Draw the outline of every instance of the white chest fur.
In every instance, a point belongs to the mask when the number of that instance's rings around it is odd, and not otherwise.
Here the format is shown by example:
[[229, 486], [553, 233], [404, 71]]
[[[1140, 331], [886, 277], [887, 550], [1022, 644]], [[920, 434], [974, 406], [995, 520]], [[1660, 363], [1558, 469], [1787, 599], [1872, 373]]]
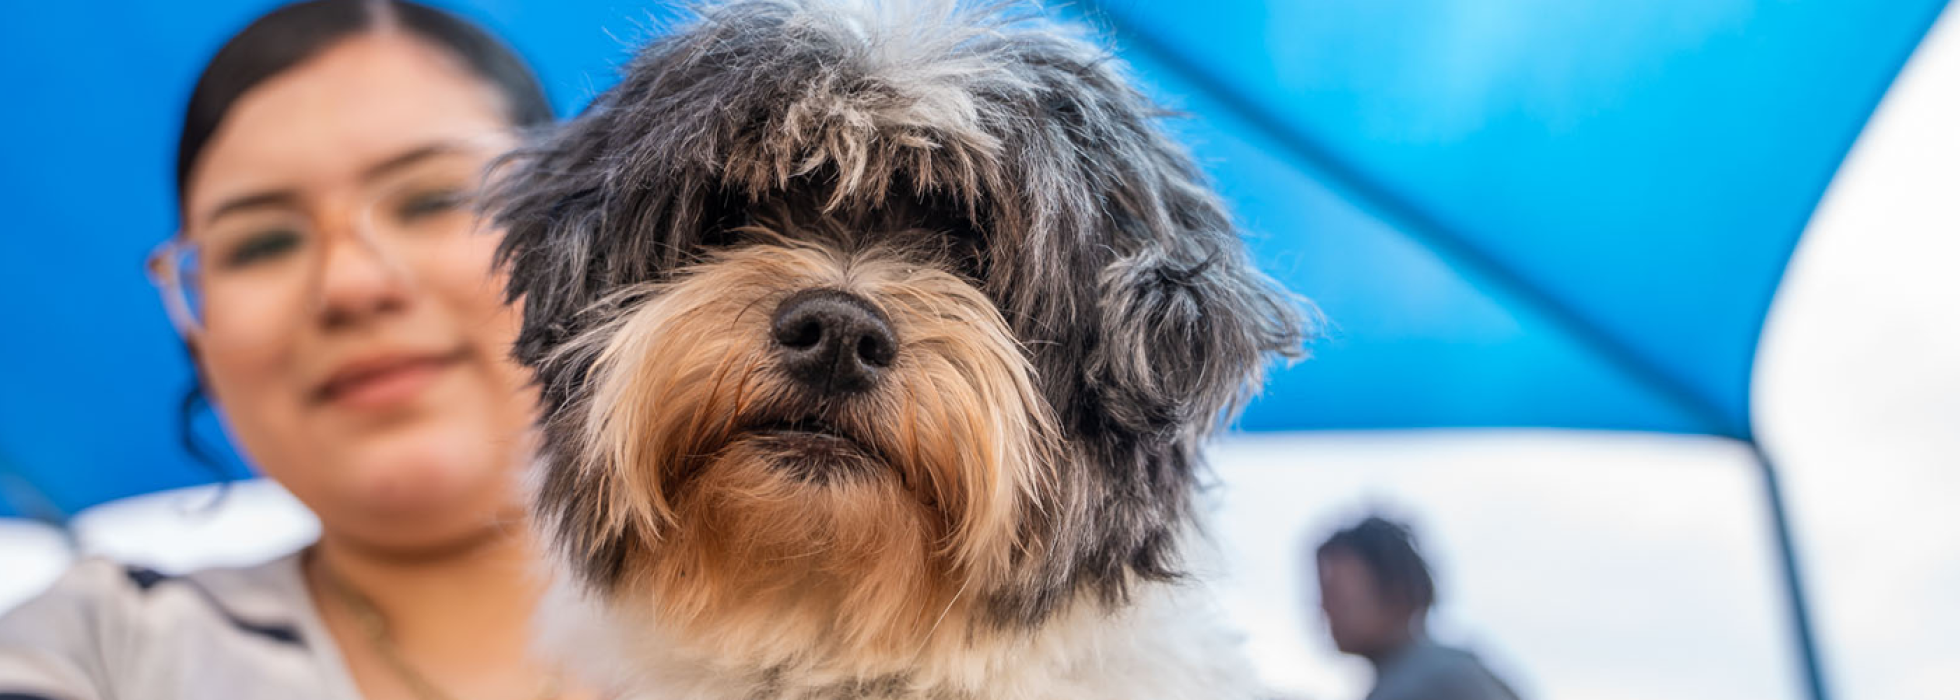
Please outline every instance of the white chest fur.
[[1260, 693], [1251, 667], [1240, 652], [1240, 636], [1228, 628], [1215, 608], [1195, 588], [1157, 584], [1140, 587], [1130, 606], [1111, 613], [1086, 604], [1043, 625], [1038, 631], [979, 642], [931, 678], [890, 678], [855, 682], [815, 670], [742, 668], [716, 662], [713, 650], [669, 635], [656, 624], [607, 608], [563, 584], [551, 593], [539, 620], [541, 651], [563, 663], [584, 680], [626, 700], [1116, 700], [1245, 700]]

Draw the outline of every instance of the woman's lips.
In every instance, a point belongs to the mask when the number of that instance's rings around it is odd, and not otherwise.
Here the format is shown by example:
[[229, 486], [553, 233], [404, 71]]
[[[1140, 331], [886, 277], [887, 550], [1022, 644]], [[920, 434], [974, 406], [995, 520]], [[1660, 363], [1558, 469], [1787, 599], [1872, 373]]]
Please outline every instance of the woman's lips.
[[378, 357], [350, 363], [334, 373], [316, 392], [317, 400], [325, 404], [361, 410], [376, 410], [396, 407], [414, 398], [463, 357], [461, 351], [447, 354], [401, 354]]

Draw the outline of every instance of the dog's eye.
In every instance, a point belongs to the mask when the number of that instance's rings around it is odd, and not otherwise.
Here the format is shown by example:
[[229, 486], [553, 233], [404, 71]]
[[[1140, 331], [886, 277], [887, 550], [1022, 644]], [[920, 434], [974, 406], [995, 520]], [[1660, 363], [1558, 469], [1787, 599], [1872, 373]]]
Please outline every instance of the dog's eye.
[[970, 226], [956, 226], [946, 232], [946, 239], [949, 256], [957, 271], [975, 279], [984, 279], [990, 262], [991, 248], [986, 237]]
[[707, 248], [724, 248], [733, 246], [739, 241], [740, 235], [726, 227], [716, 225], [704, 229], [700, 236], [700, 246]]

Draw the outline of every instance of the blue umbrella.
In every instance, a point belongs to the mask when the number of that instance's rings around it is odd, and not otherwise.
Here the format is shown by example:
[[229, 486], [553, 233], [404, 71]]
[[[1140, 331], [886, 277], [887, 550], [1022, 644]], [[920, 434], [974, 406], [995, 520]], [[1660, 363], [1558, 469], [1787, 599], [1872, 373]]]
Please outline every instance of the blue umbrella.
[[[1945, 4], [1943, 0], [1772, 2], [1745, 0], [1521, 0], [1221, 1], [1195, 5], [1110, 0], [1060, 9], [1103, 26], [1151, 92], [1192, 117], [1171, 122], [1234, 204], [1264, 268], [1318, 303], [1332, 324], [1313, 360], [1278, 372], [1239, 424], [1246, 430], [1536, 426], [1715, 435], [1756, 445], [1749, 405], [1750, 371], [1760, 330], [1786, 261], [1817, 200], [1886, 88]], [[234, 1], [100, 10], [48, 2], [10, 9], [0, 32], [0, 60], [15, 107], [2, 117], [13, 142], [0, 168], [14, 246], [0, 261], [10, 342], [0, 344], [9, 389], [0, 416], [0, 509], [53, 519], [119, 496], [214, 480], [179, 445], [173, 421], [191, 374], [139, 267], [145, 252], [173, 228], [168, 169], [179, 109], [198, 68], [224, 37], [268, 4]], [[456, 8], [496, 29], [533, 60], [567, 114], [612, 80], [611, 67], [671, 13], [606, 2], [487, 1]], [[1758, 447], [1812, 696], [1824, 696], [1774, 471]]]

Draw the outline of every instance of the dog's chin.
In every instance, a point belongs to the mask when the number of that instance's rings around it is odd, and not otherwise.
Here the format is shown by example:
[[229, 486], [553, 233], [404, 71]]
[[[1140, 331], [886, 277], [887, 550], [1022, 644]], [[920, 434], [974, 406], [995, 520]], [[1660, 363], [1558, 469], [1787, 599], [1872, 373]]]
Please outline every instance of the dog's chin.
[[855, 479], [874, 478], [889, 471], [875, 449], [847, 432], [827, 423], [814, 420], [764, 422], [746, 431], [737, 439], [750, 453], [797, 482], [818, 486], [838, 484]]
[[864, 440], [828, 424], [800, 422], [750, 424], [738, 429], [673, 491], [674, 525], [666, 538], [644, 542], [631, 566], [637, 570], [632, 588], [612, 590], [613, 603], [649, 610], [662, 627], [678, 631], [679, 639], [701, 641], [715, 658], [768, 667], [798, 659], [853, 668], [868, 663], [886, 671], [901, 669], [955, 599], [959, 586], [939, 548], [950, 534], [946, 517], [908, 487], [913, 483]]

